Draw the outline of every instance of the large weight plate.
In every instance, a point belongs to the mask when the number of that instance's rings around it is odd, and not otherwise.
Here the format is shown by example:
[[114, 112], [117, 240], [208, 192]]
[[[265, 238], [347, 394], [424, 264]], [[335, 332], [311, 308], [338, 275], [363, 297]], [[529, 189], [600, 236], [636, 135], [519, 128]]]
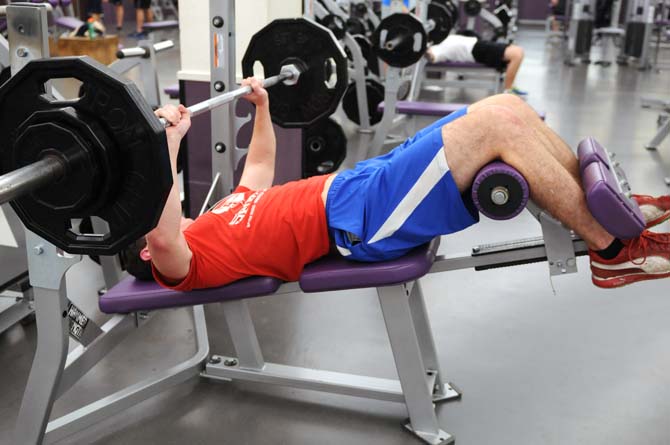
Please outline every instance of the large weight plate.
[[337, 15], [333, 14], [328, 14], [323, 17], [324, 18], [318, 19], [318, 22], [327, 28], [332, 31], [337, 40], [342, 40], [344, 37], [346, 32], [344, 19]]
[[465, 14], [471, 17], [475, 17], [479, 15], [483, 6], [480, 0], [467, 0], [464, 5], [464, 10]]
[[340, 125], [329, 117], [305, 129], [303, 150], [304, 158], [303, 177], [309, 177], [317, 175], [332, 173], [337, 170], [345, 158], [347, 149], [347, 142], [346, 137]]
[[[390, 15], [383, 19], [372, 35], [371, 41], [378, 57], [391, 66], [401, 68], [410, 66], [419, 61], [425, 52], [427, 47], [427, 35], [423, 25], [419, 19], [412, 14], [406, 13], [396, 13]], [[394, 41], [400, 41], [395, 48], [390, 49], [386, 48], [386, 44]]]
[[449, 9], [443, 4], [437, 2], [437, 1], [433, 1], [428, 5], [427, 15], [428, 19], [433, 20], [435, 24], [434, 28], [429, 33], [429, 39], [433, 44], [438, 44], [448, 37], [451, 31], [455, 22], [453, 20]]
[[330, 115], [336, 110], [348, 84], [348, 65], [345, 53], [330, 30], [310, 20], [300, 19], [279, 19], [270, 23], [253, 36], [242, 60], [243, 73], [245, 77], [254, 75], [254, 66], [257, 61], [262, 65], [265, 77], [279, 74], [282, 66], [289, 64], [295, 64], [307, 69], [300, 76], [297, 84], [289, 86], [281, 83], [268, 89], [270, 100], [270, 110], [274, 123], [289, 128], [306, 127]]
[[[87, 57], [33, 60], [0, 88], [0, 160], [0, 174], [4, 174], [38, 160], [40, 151], [35, 146], [66, 151], [67, 147], [59, 146], [74, 140], [84, 141], [103, 175], [99, 180], [102, 185], [91, 184], [99, 194], [90, 206], [65, 199], [66, 207], [55, 197], [41, 190], [13, 201], [12, 206], [27, 228], [68, 253], [115, 255], [127, 245], [149, 232], [157, 223], [172, 185], [172, 179], [165, 131], [134, 84], [116, 74], [103, 65]], [[82, 82], [81, 96], [76, 100], [59, 101], [45, 92], [45, 83], [52, 79], [75, 78]], [[102, 234], [80, 234], [74, 226], [77, 219], [97, 215], [109, 224], [109, 232]], [[35, 116], [59, 116], [48, 125], [58, 125], [61, 136], [50, 138], [49, 133], [37, 127], [47, 125]], [[28, 138], [30, 146], [22, 145], [21, 137]], [[36, 153], [32, 156], [22, 156], [23, 151]], [[92, 144], [92, 134], [98, 139]], [[116, 159], [116, 167], [109, 160]]]
[[6, 67], [1, 69], [0, 72], [0, 86], [6, 82], [11, 76], [11, 71], [10, 67]]
[[[366, 91], [368, 106], [368, 113], [371, 125], [378, 123], [384, 115], [378, 111], [378, 106], [384, 99], [385, 90], [383, 85], [373, 79], [366, 79]], [[343, 98], [342, 103], [343, 109], [347, 117], [353, 122], [360, 126], [360, 118], [358, 106], [358, 102], [355, 83], [351, 83], [348, 88]]]

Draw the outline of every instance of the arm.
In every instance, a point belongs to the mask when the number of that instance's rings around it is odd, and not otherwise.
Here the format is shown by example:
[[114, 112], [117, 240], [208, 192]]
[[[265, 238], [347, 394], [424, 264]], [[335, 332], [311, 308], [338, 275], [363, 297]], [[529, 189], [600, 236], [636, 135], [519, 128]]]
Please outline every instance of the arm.
[[256, 106], [256, 112], [253, 133], [239, 185], [246, 187], [252, 190], [258, 190], [271, 187], [274, 180], [276, 148], [276, 140], [269, 110], [269, 101], [267, 93], [260, 81], [254, 78], [249, 78], [242, 81], [243, 86], [250, 85], [254, 92], [244, 97]]
[[190, 126], [190, 116], [186, 108], [181, 105], [179, 107], [167, 106], [156, 111], [156, 115], [169, 121], [171, 125], [166, 130], [173, 181], [173, 185], [157, 227], [146, 236], [148, 248], [151, 254], [153, 264], [167, 282], [176, 283], [184, 279], [188, 274], [192, 254], [181, 230], [182, 214], [179, 186], [179, 182], [177, 174], [177, 159], [181, 140], [186, 133]]

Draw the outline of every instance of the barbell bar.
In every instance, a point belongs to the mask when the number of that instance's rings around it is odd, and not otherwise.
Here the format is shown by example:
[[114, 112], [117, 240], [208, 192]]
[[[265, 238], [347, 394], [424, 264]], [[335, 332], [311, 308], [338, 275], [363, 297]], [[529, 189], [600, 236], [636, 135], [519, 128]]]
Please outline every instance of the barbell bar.
[[[187, 108], [192, 118], [199, 115], [252, 93], [252, 88], [249, 86], [244, 86], [218, 96], [209, 99], [193, 105]], [[269, 88], [283, 82], [285, 85], [295, 85], [299, 79], [300, 74], [305, 71], [294, 64], [282, 66], [280, 74], [263, 79], [262, 84], [263, 88]], [[171, 124], [161, 117], [160, 121], [166, 129]]]

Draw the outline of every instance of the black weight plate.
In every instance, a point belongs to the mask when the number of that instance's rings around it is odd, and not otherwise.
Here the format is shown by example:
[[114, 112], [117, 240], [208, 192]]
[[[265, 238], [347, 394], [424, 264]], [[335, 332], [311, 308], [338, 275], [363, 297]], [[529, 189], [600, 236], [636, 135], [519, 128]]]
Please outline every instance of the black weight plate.
[[355, 34], [367, 35], [368, 31], [369, 31], [365, 23], [362, 19], [354, 17], [350, 17], [350, 18], [346, 20], [346, 31], [350, 34], [354, 35]]
[[304, 134], [303, 145], [304, 163], [303, 174], [304, 178], [318, 175], [331, 173], [337, 170], [345, 158], [347, 150], [347, 142], [346, 137], [340, 125], [329, 117], [305, 129]]
[[11, 71], [10, 67], [4, 67], [0, 72], [0, 86], [6, 82], [11, 76]]
[[[366, 62], [367, 68], [373, 73], [378, 76], [380, 72], [378, 59], [375, 52], [372, 50], [372, 46], [369, 39], [365, 36], [358, 34], [360, 35], [353, 35], [352, 37], [359, 47], [361, 51], [362, 55]], [[353, 61], [353, 56], [352, 58], [351, 51], [346, 46], [345, 51], [349, 60]]]
[[475, 17], [479, 15], [481, 11], [482, 7], [482, 3], [478, 0], [467, 0], [464, 5], [464, 10], [465, 14], [471, 17]]
[[346, 31], [345, 27], [346, 25], [344, 19], [334, 14], [327, 14], [322, 18], [317, 21], [324, 26], [332, 31], [336, 38], [336, 39], [341, 40], [344, 38]]
[[[378, 106], [384, 99], [385, 90], [383, 85], [374, 79], [366, 79], [366, 91], [368, 106], [368, 113], [371, 125], [378, 123], [384, 114], [378, 111]], [[360, 118], [355, 83], [351, 83], [348, 88], [342, 100], [342, 105], [345, 113], [350, 120], [360, 126]]]
[[[348, 63], [344, 52], [330, 30], [312, 21], [302, 18], [296, 19], [279, 19], [270, 23], [253, 36], [242, 60], [243, 73], [245, 77], [254, 75], [254, 64], [258, 61], [263, 66], [266, 77], [279, 74], [282, 65], [293, 64], [307, 68], [300, 76], [297, 84], [290, 86], [281, 83], [268, 89], [270, 100], [270, 111], [274, 122], [284, 127], [295, 128], [308, 126], [330, 115], [336, 110], [348, 84]], [[332, 72], [335, 76], [328, 76]]]
[[435, 1], [433, 1], [428, 5], [427, 15], [428, 19], [432, 20], [435, 24], [434, 28], [428, 33], [429, 40], [435, 44], [438, 44], [448, 37], [454, 25], [450, 12], [446, 6]]
[[[373, 33], [371, 41], [378, 57], [391, 66], [396, 67], [407, 67], [412, 65], [421, 59], [426, 50], [427, 44], [427, 36], [423, 25], [417, 17], [408, 13], [395, 13], [384, 18]], [[393, 49], [387, 49], [385, 45], [391, 42], [399, 42]]]
[[445, 7], [446, 6], [450, 13], [452, 19], [452, 23], [455, 24], [457, 23], [460, 15], [459, 7], [452, 1], [450, 0], [443, 0], [442, 3]]
[[[16, 154], [29, 147], [14, 144], [20, 135], [43, 134], [40, 130], [31, 129], [31, 124], [23, 125], [35, 113], [75, 116], [74, 121], [64, 117], [58, 123], [81, 140], [91, 142], [91, 134], [98, 136], [98, 141], [105, 144], [104, 151], [93, 144], [89, 146], [100, 171], [104, 173], [112, 167], [110, 160], [115, 158], [118, 164], [112, 178], [100, 178], [102, 190], [107, 183], [111, 189], [97, 197], [92, 205], [99, 208], [93, 215], [85, 213], [92, 207], [75, 205], [73, 212], [59, 211], [41, 203], [38, 198], [42, 192], [24, 196], [12, 202], [12, 206], [26, 226], [32, 231], [69, 253], [108, 255], [118, 253], [122, 248], [149, 232], [157, 223], [172, 185], [172, 178], [166, 139], [164, 129], [135, 85], [112, 71], [107, 67], [86, 56], [35, 60], [28, 64], [0, 88], [0, 132], [4, 137], [0, 139], [0, 174], [5, 174], [37, 159], [18, 158]], [[45, 93], [45, 82], [59, 78], [75, 78], [83, 83], [83, 95], [76, 100], [60, 101]], [[72, 228], [72, 219], [98, 215], [111, 226], [108, 233], [97, 236], [77, 233]], [[54, 139], [53, 145], [62, 143], [63, 139]], [[62, 146], [54, 147], [59, 150], [66, 151]]]

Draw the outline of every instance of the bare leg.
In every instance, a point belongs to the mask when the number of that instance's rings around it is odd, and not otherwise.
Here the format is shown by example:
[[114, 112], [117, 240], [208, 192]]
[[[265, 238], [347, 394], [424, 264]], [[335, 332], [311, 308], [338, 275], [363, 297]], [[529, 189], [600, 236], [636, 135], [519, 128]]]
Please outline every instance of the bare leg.
[[524, 53], [522, 48], [516, 45], [509, 45], [505, 50], [504, 55], [504, 59], [507, 63], [507, 67], [505, 73], [505, 77], [504, 88], [507, 90], [512, 88], [517, 74], [524, 57]]
[[155, 21], [153, 19], [153, 10], [150, 8], [149, 8], [145, 10], [146, 12], [146, 21], [147, 23]]
[[145, 16], [144, 14], [144, 10], [140, 8], [136, 8], [136, 31], [137, 33], [141, 33], [143, 28]]
[[123, 27], [124, 13], [124, 7], [122, 3], [115, 5], [115, 7], [117, 28], [120, 29]]
[[484, 105], [496, 105], [503, 106], [514, 112], [517, 116], [532, 128], [548, 150], [568, 171], [577, 182], [581, 184], [581, 179], [578, 160], [575, 154], [563, 139], [557, 134], [538, 116], [537, 112], [524, 101], [516, 96], [507, 94], [502, 94], [489, 97], [470, 106], [468, 110], [473, 111]]
[[453, 177], [460, 191], [465, 191], [471, 184], [476, 174], [483, 166], [496, 159], [500, 159], [517, 169], [529, 181], [532, 199], [581, 236], [592, 249], [601, 250], [610, 245], [614, 239], [593, 217], [587, 207], [585, 196], [579, 184], [567, 170], [550, 153], [549, 147], [544, 144], [532, 127], [507, 107], [496, 105], [482, 105], [465, 116], [443, 127], [444, 150]]

